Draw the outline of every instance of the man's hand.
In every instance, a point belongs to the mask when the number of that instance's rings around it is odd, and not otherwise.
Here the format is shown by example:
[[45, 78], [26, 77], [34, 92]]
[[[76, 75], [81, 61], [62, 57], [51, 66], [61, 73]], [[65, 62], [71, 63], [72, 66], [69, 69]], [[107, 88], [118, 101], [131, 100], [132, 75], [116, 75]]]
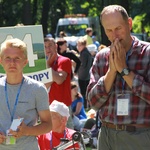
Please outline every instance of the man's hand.
[[114, 60], [114, 51], [116, 50], [114, 44], [112, 43], [110, 47], [110, 51], [109, 60], [109, 71], [116, 73], [117, 71]]
[[47, 65], [48, 67], [52, 67], [53, 62], [56, 60], [56, 55], [51, 53], [49, 53], [47, 61]]
[[6, 136], [2, 133], [0, 131], [0, 144], [1, 144], [6, 140]]
[[15, 138], [19, 138], [26, 135], [26, 129], [28, 128], [24, 122], [22, 122], [20, 126], [17, 127], [17, 131], [14, 131], [10, 129], [9, 133], [13, 135]]
[[122, 45], [121, 44], [119, 40], [120, 39], [115, 39], [114, 44], [113, 42], [114, 47], [113, 51], [114, 57], [114, 62], [116, 70], [117, 70], [120, 74], [121, 72], [124, 68], [127, 68], [126, 59], [126, 51]]

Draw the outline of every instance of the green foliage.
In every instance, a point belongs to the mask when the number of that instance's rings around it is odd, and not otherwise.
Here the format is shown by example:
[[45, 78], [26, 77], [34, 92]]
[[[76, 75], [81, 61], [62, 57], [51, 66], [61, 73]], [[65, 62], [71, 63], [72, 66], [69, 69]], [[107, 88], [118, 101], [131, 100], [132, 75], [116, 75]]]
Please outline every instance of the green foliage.
[[139, 0], [132, 0], [131, 8], [132, 8], [130, 12], [131, 12], [131, 17], [134, 18], [133, 21], [133, 31], [136, 33], [146, 32], [148, 35], [149, 37], [150, 35], [150, 18], [149, 20], [150, 12], [150, 1], [148, 0], [143, 0], [145, 1]]
[[89, 7], [89, 2], [85, 2], [85, 3], [81, 5], [81, 8], [85, 9], [85, 8]]
[[143, 15], [134, 16], [136, 17], [133, 19], [133, 29], [132, 29], [134, 33], [141, 33], [142, 32], [143, 24], [142, 23], [145, 16], [145, 14], [141, 14]]
[[[150, 14], [150, 1], [148, 0], [126, 0], [126, 3], [122, 0], [68, 0], [42, 0], [24, 0], [20, 1], [16, 0], [0, 0], [0, 25], [1, 27], [8, 26], [13, 26], [17, 24], [18, 23], [22, 23], [26, 25], [42, 24], [44, 33], [48, 33], [50, 32], [54, 35], [58, 19], [62, 17], [66, 14], [85, 14], [88, 16], [99, 16], [101, 11], [103, 7], [112, 4], [120, 4], [127, 8], [131, 17], [134, 18], [134, 23], [133, 30], [136, 32], [141, 32], [142, 30], [141, 28], [145, 29], [146, 32], [149, 32], [150, 20], [149, 18]], [[139, 22], [137, 22], [137, 19], [142, 19], [142, 24]], [[47, 9], [45, 9], [45, 6], [47, 6]], [[136, 16], [140, 17], [136, 18]]]

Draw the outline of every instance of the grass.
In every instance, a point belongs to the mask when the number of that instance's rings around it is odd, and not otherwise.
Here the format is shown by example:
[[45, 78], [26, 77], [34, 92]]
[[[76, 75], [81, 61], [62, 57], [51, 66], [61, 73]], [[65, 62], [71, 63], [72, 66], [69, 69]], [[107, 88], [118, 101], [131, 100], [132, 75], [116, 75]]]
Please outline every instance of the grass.
[[23, 72], [26, 73], [34, 72], [46, 69], [46, 61], [44, 57], [43, 59], [39, 59], [35, 61], [35, 67], [29, 67], [29, 65], [28, 65], [24, 68]]

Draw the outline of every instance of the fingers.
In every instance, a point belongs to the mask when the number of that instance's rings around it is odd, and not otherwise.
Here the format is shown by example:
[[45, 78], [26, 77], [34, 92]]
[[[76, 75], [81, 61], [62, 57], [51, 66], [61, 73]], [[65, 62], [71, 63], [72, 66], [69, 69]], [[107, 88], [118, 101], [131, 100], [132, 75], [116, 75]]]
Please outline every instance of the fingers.
[[124, 48], [119, 40], [119, 39], [116, 38], [112, 44], [111, 45], [111, 53], [113, 53], [113, 57], [110, 57], [113, 59], [114, 65], [115, 66], [117, 71], [120, 72], [120, 70], [126, 66], [126, 53]]
[[19, 138], [25, 135], [24, 132], [25, 134], [26, 128], [26, 124], [23, 122], [17, 127], [17, 131], [14, 131], [10, 129], [9, 132], [9, 133], [13, 135], [14, 137]]
[[0, 144], [4, 142], [6, 140], [6, 136], [1, 133], [0, 134]]
[[115, 48], [113, 44], [113, 42], [110, 47], [110, 51], [109, 60], [109, 67], [110, 71], [116, 72], [116, 70], [117, 72], [116, 67], [114, 63], [114, 58]]
[[113, 44], [114, 46], [114, 55], [117, 60], [119, 56], [121, 52], [120, 53], [121, 47], [120, 43], [118, 39], [116, 39]]
[[115, 50], [117, 57], [121, 55], [126, 55], [126, 51], [125, 50], [121, 43], [122, 42], [118, 40], [120, 39], [116, 39], [113, 44], [115, 48]]
[[18, 138], [22, 136], [20, 130], [14, 131], [10, 129], [9, 134], [10, 134], [16, 138]]

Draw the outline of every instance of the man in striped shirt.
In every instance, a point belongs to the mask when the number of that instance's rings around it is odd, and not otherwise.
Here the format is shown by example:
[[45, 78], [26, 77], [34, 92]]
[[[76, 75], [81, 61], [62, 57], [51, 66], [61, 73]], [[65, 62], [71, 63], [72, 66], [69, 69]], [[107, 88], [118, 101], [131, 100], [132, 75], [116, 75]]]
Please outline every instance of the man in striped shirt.
[[102, 10], [100, 18], [106, 34], [108, 38], [111, 42], [110, 46], [103, 49], [96, 55], [91, 70], [90, 82], [87, 88], [87, 96], [92, 106], [96, 109], [101, 109], [99, 114], [102, 121], [102, 127], [100, 132], [99, 137], [98, 149], [103, 150], [149, 150], [150, 146], [150, 43], [141, 41], [135, 37], [131, 36], [130, 32], [132, 28], [132, 19], [128, 15], [126, 11], [122, 6], [116, 5], [111, 5], [106, 7]]

